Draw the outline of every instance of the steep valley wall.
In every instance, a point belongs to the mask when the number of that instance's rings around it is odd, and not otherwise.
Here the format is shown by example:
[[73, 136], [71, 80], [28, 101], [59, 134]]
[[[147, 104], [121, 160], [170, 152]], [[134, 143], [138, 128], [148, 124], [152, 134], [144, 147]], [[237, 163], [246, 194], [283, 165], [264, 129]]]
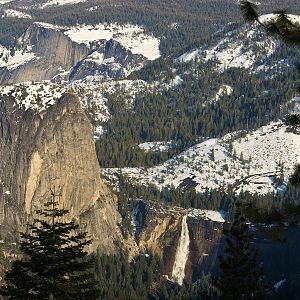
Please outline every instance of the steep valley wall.
[[60, 199], [61, 206], [71, 211], [69, 217], [79, 221], [82, 229], [88, 231], [94, 240], [92, 250], [98, 249], [105, 253], [112, 253], [122, 248], [127, 248], [131, 245], [130, 241], [125, 242], [118, 227], [120, 216], [117, 210], [117, 202], [116, 198], [105, 185], [100, 178], [100, 170], [95, 151], [91, 126], [77, 96], [73, 94], [66, 94], [54, 105], [41, 114], [18, 106], [12, 97], [7, 97], [0, 101], [0, 230], [1, 239], [15, 240], [18, 231], [22, 230], [36, 209], [40, 208], [50, 195], [50, 190], [55, 188], [57, 193], [61, 194]]

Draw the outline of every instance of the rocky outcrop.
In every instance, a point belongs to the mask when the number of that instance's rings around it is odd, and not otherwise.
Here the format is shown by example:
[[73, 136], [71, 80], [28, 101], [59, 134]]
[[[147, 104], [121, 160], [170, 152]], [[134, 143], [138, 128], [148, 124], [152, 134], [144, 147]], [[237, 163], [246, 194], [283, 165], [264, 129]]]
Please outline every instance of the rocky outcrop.
[[117, 225], [120, 219], [117, 209], [117, 202], [116, 198], [105, 185], [100, 178], [100, 171], [95, 151], [91, 126], [77, 96], [73, 94], [66, 94], [54, 105], [41, 114], [17, 106], [13, 99], [9, 97], [0, 102], [0, 153], [1, 157], [0, 166], [0, 219], [1, 227], [0, 234], [2, 239], [11, 239], [16, 236], [16, 232], [23, 228], [26, 222], [32, 215], [33, 211], [41, 207], [42, 203], [50, 196], [50, 190], [55, 188], [56, 193], [60, 194], [60, 205], [70, 211], [69, 217], [79, 221], [82, 229], [88, 231], [94, 240], [91, 250], [98, 248], [101, 252], [111, 253], [125, 247], [124, 240]]
[[149, 209], [147, 213], [147, 218], [146, 223], [140, 234], [138, 241], [139, 241], [139, 245], [142, 250], [149, 251], [151, 254], [159, 256], [163, 262], [164, 268], [164, 272], [171, 277], [172, 270], [176, 254], [176, 251], [181, 230], [181, 214], [176, 214], [162, 212], [158, 212], [155, 210]]
[[97, 76], [102, 78], [106, 80], [113, 79], [120, 79], [125, 77], [133, 71], [142, 68], [148, 60], [144, 56], [136, 54], [134, 54], [129, 50], [124, 47], [118, 42], [113, 40], [109, 40], [103, 44], [99, 44], [93, 52], [77, 65], [73, 70], [70, 76], [69, 80], [77, 80], [82, 79], [88, 76]]
[[145, 57], [138, 54], [134, 54], [116, 41], [112, 40], [101, 40], [89, 45], [75, 42], [64, 34], [64, 29], [50, 24], [38, 23], [33, 23], [25, 32], [20, 39], [19, 49], [13, 56], [6, 48], [1, 48], [5, 53], [0, 53], [0, 58], [4, 58], [8, 61], [0, 66], [0, 84], [12, 84], [29, 81], [33, 81], [52, 80], [56, 82], [81, 79], [91, 76], [96, 76], [105, 80], [124, 78], [132, 72], [143, 67], [147, 61]]
[[226, 223], [218, 222], [202, 218], [197, 218], [189, 217], [188, 222], [189, 232], [190, 238], [189, 257], [186, 266], [186, 272], [185, 276], [186, 280], [193, 281], [197, 280], [200, 276], [201, 272], [208, 273], [212, 273], [217, 270], [218, 261], [218, 257], [222, 251], [224, 247], [223, 231], [223, 227], [226, 226]]
[[25, 62], [14, 68], [10, 68], [4, 67], [0, 68], [0, 84], [12, 84], [27, 81], [34, 81], [49, 80], [63, 71], [68, 71], [76, 65], [80, 61], [86, 57], [90, 50], [87, 46], [73, 42], [70, 38], [64, 35], [62, 31], [55, 27], [39, 23], [33, 23], [26, 31], [21, 38], [20, 44], [23, 51], [30, 51], [34, 56], [30, 61]]
[[153, 254], [158, 256], [162, 259], [164, 267], [164, 272], [171, 280], [174, 275], [174, 266], [179, 265], [174, 261], [181, 258], [181, 255], [178, 255], [178, 251], [184, 241], [180, 239], [185, 238], [182, 234], [183, 227], [185, 219], [188, 229], [188, 255], [184, 269], [184, 276], [185, 280], [192, 281], [196, 280], [203, 271], [206, 273], [214, 271], [217, 267], [217, 258], [224, 246], [224, 242], [222, 238], [222, 234], [223, 228], [226, 223], [212, 220], [204, 216], [196, 216], [189, 214], [189, 210], [177, 208], [167, 209], [161, 207], [156, 209], [148, 205], [146, 220], [145, 224], [139, 236], [139, 246]]

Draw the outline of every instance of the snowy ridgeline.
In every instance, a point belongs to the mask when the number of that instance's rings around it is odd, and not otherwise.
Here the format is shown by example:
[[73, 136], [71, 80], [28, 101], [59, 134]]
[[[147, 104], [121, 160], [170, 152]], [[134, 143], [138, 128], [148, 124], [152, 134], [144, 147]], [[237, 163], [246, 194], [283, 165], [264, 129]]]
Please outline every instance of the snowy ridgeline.
[[[96, 25], [81, 25], [74, 27], [62, 27], [51, 24], [39, 22], [34, 22], [35, 25], [49, 30], [60, 31], [73, 41], [79, 44], [85, 44], [93, 50], [93, 45], [103, 41], [114, 40], [121, 44], [126, 49], [130, 51], [134, 54], [142, 55], [146, 60], [154, 60], [160, 57], [160, 49], [159, 51], [160, 40], [152, 35], [145, 32], [144, 28], [136, 25], [128, 24], [121, 25], [112, 23], [110, 24], [105, 23]], [[12, 51], [0, 45], [0, 67], [4, 67], [9, 70], [13, 70], [33, 60], [38, 60], [41, 53], [37, 54], [34, 50], [34, 45], [22, 45], [22, 37], [20, 37], [20, 49]], [[20, 11], [6, 9], [1, 17], [6, 17], [31, 18], [31, 16]], [[97, 63], [104, 63], [106, 62], [99, 56], [92, 55], [86, 58]], [[132, 69], [128, 74], [133, 71], [140, 68], [140, 66]], [[106, 63], [111, 63], [108, 60]]]
[[[234, 29], [228, 32], [224, 31], [225, 37], [220, 40], [213, 45], [197, 49], [184, 53], [176, 59], [176, 62], [183, 62], [187, 63], [193, 61], [209, 62], [214, 60], [217, 64], [217, 70], [221, 73], [230, 68], [234, 67], [248, 69], [255, 73], [264, 72], [270, 68], [268, 65], [268, 59], [275, 51], [280, 44], [270, 37], [266, 36], [265, 32], [260, 30], [260, 28], [255, 25], [251, 26], [247, 24], [240, 28]], [[274, 18], [273, 14], [260, 16], [262, 22], [267, 22]], [[289, 15], [291, 21], [295, 23], [300, 23], [300, 17], [295, 15]], [[278, 61], [278, 67], [284, 64], [282, 61]], [[257, 49], [263, 49], [259, 53]], [[261, 64], [256, 64], [261, 61]], [[251, 43], [248, 42], [250, 38]]]
[[[207, 48], [202, 48], [187, 52], [178, 57], [176, 61], [181, 62], [200, 61], [204, 62], [215, 61], [217, 62], [217, 70], [221, 73], [230, 68], [237, 67], [237, 68], [252, 69], [255, 63], [263, 58], [265, 59], [273, 54], [276, 49], [277, 45], [272, 38], [268, 37], [264, 34], [261, 34], [259, 30], [254, 26], [244, 25], [241, 29], [239, 28], [229, 32], [225, 33], [225, 38], [223, 38], [214, 45]], [[258, 53], [255, 49], [257, 47], [264, 50]], [[246, 43], [250, 38], [253, 43]]]
[[[203, 192], [207, 189], [226, 189], [230, 184], [235, 190], [237, 194], [242, 191], [257, 192], [263, 194], [275, 192], [284, 192], [289, 176], [292, 174], [295, 164], [300, 163], [300, 136], [288, 131], [286, 126], [281, 122], [274, 122], [267, 126], [262, 127], [255, 131], [241, 136], [239, 132], [228, 134], [219, 139], [209, 139], [190, 148], [179, 155], [167, 161], [161, 165], [149, 169], [141, 168], [123, 168], [121, 172], [136, 182], [144, 185], [153, 184], [160, 188], [170, 186], [178, 187], [183, 184], [186, 179], [192, 180], [195, 183], [197, 192]], [[107, 176], [115, 174], [119, 170], [113, 169], [105, 169], [101, 171]]]

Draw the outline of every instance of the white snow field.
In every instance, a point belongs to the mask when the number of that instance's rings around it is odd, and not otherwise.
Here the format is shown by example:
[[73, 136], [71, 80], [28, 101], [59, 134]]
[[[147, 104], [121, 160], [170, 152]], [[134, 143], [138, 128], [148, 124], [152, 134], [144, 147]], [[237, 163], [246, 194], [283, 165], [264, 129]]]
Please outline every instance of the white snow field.
[[87, 0], [49, 0], [48, 2], [41, 5], [41, 8], [45, 8], [49, 6], [53, 6], [58, 5], [56, 6], [67, 5], [76, 4], [78, 3], [87, 2]]
[[[295, 165], [300, 162], [300, 136], [291, 132], [287, 132], [287, 127], [280, 121], [262, 127], [255, 131], [248, 133], [242, 138], [239, 137], [239, 133], [234, 133], [228, 134], [219, 139], [209, 139], [194, 146], [162, 164], [149, 169], [141, 168], [126, 168], [122, 169], [122, 173], [130, 178], [134, 182], [146, 185], [153, 184], [160, 188], [170, 186], [178, 187], [188, 178], [196, 184], [196, 191], [203, 192], [207, 189], [225, 189], [229, 186], [232, 186], [236, 192], [247, 191], [253, 193], [257, 192], [261, 194], [284, 191], [289, 177], [292, 173]], [[107, 176], [115, 174], [119, 171], [115, 169], [103, 169], [102, 172]], [[278, 184], [279, 177], [283, 177], [284, 182]]]
[[78, 43], [84, 43], [88, 45], [92, 42], [102, 40], [108, 40], [112, 39], [115, 40], [128, 49], [134, 54], [140, 54], [150, 60], [154, 60], [160, 57], [160, 52], [159, 48], [160, 40], [153, 36], [145, 33], [144, 29], [138, 26], [129, 24], [122, 25], [114, 24], [99, 24], [94, 26], [90, 25], [82, 25], [71, 28], [64, 33], [74, 41]]

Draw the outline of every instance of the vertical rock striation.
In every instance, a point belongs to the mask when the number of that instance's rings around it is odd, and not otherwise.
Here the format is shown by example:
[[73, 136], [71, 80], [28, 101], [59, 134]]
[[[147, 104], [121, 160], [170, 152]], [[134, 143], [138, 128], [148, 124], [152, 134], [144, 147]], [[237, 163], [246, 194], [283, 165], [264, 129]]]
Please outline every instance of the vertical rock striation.
[[79, 44], [74, 42], [61, 31], [54, 26], [53, 27], [38, 23], [34, 23], [25, 31], [20, 40], [21, 46], [25, 52], [29, 50], [34, 55], [32, 59], [17, 66], [12, 68], [0, 67], [0, 84], [10, 84], [27, 81], [36, 81], [49, 80], [60, 73], [58, 72], [68, 71], [72, 68], [79, 62], [86, 57], [90, 50], [88, 47], [83, 44]]
[[124, 246], [124, 241], [117, 225], [121, 216], [117, 213], [117, 202], [115, 197], [104, 184], [100, 177], [100, 171], [94, 145], [91, 126], [77, 96], [73, 94], [66, 94], [54, 105], [41, 114], [19, 107], [14, 103], [13, 99], [8, 97], [0, 102], [0, 153], [1, 157], [0, 166], [0, 208], [1, 238], [12, 238], [25, 224], [34, 210], [40, 208], [42, 204], [50, 195], [50, 190], [55, 188], [60, 195], [60, 202], [62, 206], [70, 211], [70, 217], [78, 221], [82, 229], [88, 231], [94, 240], [91, 251], [97, 248], [102, 252], [111, 253]]
[[170, 209], [166, 207], [155, 208], [150, 206], [147, 209], [147, 215], [145, 225], [142, 229], [139, 239], [139, 244], [141, 248], [145, 248], [151, 253], [157, 255], [162, 259], [164, 267], [164, 273], [173, 281], [182, 284], [184, 278], [188, 281], [193, 281], [198, 279], [202, 271], [206, 273], [213, 272], [217, 269], [218, 257], [224, 246], [224, 242], [222, 238], [222, 233], [225, 221], [221, 219], [210, 218], [205, 214], [209, 211], [193, 210], [185, 210], [181, 208], [174, 208]]

